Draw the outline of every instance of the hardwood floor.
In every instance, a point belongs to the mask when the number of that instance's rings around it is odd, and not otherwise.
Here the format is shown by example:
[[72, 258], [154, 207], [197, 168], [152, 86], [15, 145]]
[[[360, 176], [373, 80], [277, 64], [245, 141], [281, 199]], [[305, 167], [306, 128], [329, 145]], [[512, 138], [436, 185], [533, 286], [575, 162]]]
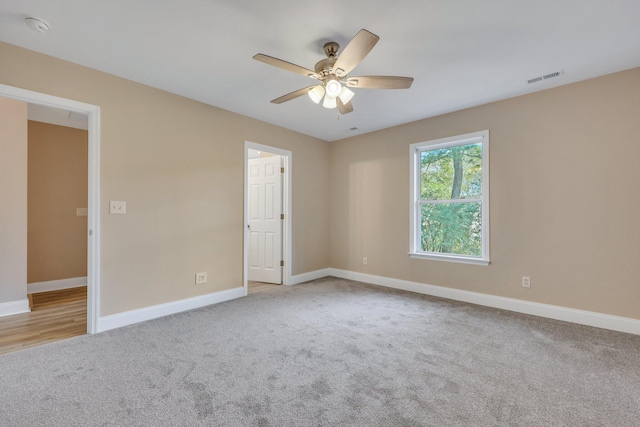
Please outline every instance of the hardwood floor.
[[248, 292], [249, 294], [262, 291], [264, 290], [273, 288], [282, 285], [267, 283], [253, 281], [249, 281], [248, 284]]
[[[0, 354], [11, 352], [71, 337], [85, 334], [87, 326], [86, 321], [87, 313], [86, 309], [87, 301], [87, 295], [86, 286], [63, 290], [31, 294], [33, 304], [31, 313], [19, 314], [0, 318]], [[249, 282], [249, 294], [264, 291], [282, 285], [258, 282]]]
[[87, 314], [87, 287], [82, 287], [32, 294], [33, 307], [31, 312], [4, 317], [0, 317], [0, 354], [6, 353], [47, 343], [79, 335], [85, 334], [87, 326], [86, 322]]

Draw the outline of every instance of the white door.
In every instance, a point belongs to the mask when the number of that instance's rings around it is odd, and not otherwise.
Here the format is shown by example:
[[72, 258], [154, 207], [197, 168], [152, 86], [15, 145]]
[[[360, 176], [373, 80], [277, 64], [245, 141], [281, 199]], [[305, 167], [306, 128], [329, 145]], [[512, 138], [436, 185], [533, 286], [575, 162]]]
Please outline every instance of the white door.
[[282, 268], [281, 264], [282, 256], [282, 200], [281, 191], [282, 187], [281, 156], [273, 156], [248, 160], [248, 170], [249, 204], [248, 208], [249, 220], [249, 259], [248, 280], [282, 284]]

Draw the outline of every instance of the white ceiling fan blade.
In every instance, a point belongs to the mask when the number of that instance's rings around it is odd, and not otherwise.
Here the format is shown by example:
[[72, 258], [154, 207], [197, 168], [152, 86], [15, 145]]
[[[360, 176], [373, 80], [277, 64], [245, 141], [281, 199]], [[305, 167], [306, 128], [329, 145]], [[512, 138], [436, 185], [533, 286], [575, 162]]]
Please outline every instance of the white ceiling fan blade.
[[288, 101], [307, 94], [310, 90], [317, 86], [315, 85], [300, 89], [282, 96], [271, 101], [271, 103], [278, 104]]
[[364, 76], [360, 77], [351, 77], [346, 80], [346, 85], [350, 87], [356, 88], [379, 89], [406, 89], [411, 87], [414, 79], [411, 77], [389, 76]]
[[267, 64], [308, 77], [319, 79], [319, 75], [313, 71], [308, 69], [286, 61], [266, 55], [262, 54], [257, 54], [253, 56], [253, 60], [254, 59]]
[[341, 52], [333, 68], [334, 72], [338, 77], [345, 76], [363, 60], [379, 40], [378, 36], [364, 29], [361, 29]]

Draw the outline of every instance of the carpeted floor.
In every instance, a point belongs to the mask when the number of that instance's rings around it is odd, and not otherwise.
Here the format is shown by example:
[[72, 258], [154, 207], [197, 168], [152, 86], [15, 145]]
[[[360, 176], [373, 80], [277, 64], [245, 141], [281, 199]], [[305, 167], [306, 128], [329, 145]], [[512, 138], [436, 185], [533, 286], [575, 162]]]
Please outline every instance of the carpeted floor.
[[0, 426], [582, 426], [640, 426], [640, 337], [392, 290], [339, 279], [328, 278], [292, 287], [277, 287], [236, 300], [95, 335], [80, 337], [0, 356]]

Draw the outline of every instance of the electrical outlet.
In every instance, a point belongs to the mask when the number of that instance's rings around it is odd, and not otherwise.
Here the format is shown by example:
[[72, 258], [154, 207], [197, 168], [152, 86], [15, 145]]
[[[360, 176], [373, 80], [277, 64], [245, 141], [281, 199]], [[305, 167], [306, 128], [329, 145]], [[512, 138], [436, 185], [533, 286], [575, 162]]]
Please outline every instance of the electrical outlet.
[[110, 201], [110, 214], [114, 214], [125, 215], [126, 213], [126, 202], [124, 201]]
[[202, 272], [200, 273], [196, 273], [195, 278], [195, 284], [203, 284], [207, 282], [207, 272]]
[[522, 279], [522, 287], [526, 288], [530, 288], [531, 286], [531, 281], [530, 277], [526, 276], [523, 276]]
[[368, 264], [368, 260], [367, 257], [363, 257], [363, 260], [362, 261], [363, 265], [367, 265]]
[[86, 208], [77, 208], [76, 213], [77, 216], [87, 216], [88, 214], [88, 209]]

